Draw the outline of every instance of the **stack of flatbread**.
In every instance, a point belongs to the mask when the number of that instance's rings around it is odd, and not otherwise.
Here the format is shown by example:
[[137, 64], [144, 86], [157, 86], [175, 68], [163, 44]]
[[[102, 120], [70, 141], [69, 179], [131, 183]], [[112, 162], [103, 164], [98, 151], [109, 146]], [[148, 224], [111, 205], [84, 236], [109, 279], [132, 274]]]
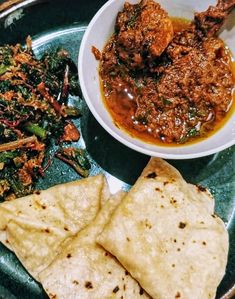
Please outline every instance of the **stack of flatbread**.
[[214, 201], [210, 193], [203, 188], [186, 183], [177, 170], [161, 159], [152, 158], [137, 181], [127, 195], [123, 192], [110, 196], [105, 179], [100, 175], [68, 184], [60, 185], [27, 197], [0, 204], [0, 240], [9, 248], [13, 250], [26, 268], [43, 286], [50, 298], [83, 299], [109, 299], [113, 298], [132, 299], [144, 298], [165, 299], [207, 299], [215, 297], [216, 290], [225, 272], [228, 250], [228, 235], [222, 220], [214, 214]]

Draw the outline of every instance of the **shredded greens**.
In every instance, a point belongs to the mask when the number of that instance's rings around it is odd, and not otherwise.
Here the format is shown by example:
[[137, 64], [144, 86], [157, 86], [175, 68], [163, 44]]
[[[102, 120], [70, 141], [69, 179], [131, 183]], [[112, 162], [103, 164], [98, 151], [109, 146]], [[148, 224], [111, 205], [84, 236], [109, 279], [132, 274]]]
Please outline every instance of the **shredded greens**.
[[[27, 38], [25, 48], [19, 44], [13, 46], [7, 45], [0, 47], [0, 200], [13, 198], [29, 194], [33, 191], [35, 181], [44, 174], [45, 152], [49, 145], [54, 141], [58, 143], [77, 141], [81, 135], [71, 120], [72, 118], [81, 116], [77, 108], [68, 106], [68, 94], [79, 95], [80, 92], [78, 84], [76, 67], [66, 51], [59, 49], [49, 53], [45, 53], [41, 59], [37, 59], [32, 50], [31, 43], [31, 39]], [[87, 165], [83, 165], [79, 174], [87, 174]]]

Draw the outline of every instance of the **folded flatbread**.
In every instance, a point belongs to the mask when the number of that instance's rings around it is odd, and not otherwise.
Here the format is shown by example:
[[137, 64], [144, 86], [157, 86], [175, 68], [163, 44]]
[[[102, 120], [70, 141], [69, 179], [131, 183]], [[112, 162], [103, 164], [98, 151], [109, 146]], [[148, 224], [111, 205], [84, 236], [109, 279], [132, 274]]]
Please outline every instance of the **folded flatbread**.
[[65, 299], [125, 299], [131, 299], [150, 298], [139, 285], [119, 263], [116, 259], [95, 242], [96, 237], [101, 231], [113, 212], [120, 202], [123, 195], [119, 193], [107, 202], [94, 221], [87, 227], [69, 241], [67, 241], [63, 251], [58, 255], [52, 264], [39, 275], [40, 280], [43, 286], [50, 298]]
[[[60, 251], [60, 244], [67, 238], [74, 235], [90, 223], [96, 217], [101, 205], [101, 201], [105, 202], [108, 195], [105, 180], [102, 175], [92, 177], [65, 184], [58, 185], [43, 191], [21, 198], [6, 202], [0, 204], [0, 239], [9, 249], [13, 250], [19, 259], [32, 276], [37, 279], [37, 274], [48, 266]], [[103, 194], [105, 189], [105, 197]]]
[[113, 214], [111, 219], [96, 241], [117, 258], [120, 262], [150, 295], [155, 299], [207, 299], [215, 297], [216, 289], [224, 274], [227, 261], [228, 247], [228, 235], [224, 224], [221, 219], [213, 214], [214, 202], [209, 192], [198, 186], [194, 186], [186, 183], [177, 170], [161, 159], [152, 158], [136, 183]]

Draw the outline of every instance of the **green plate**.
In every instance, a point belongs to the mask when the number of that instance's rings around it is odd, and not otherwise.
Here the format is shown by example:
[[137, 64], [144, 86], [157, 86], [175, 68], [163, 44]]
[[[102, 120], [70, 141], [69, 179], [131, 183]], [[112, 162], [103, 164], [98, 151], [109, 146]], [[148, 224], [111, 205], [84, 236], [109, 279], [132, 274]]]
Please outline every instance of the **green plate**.
[[[13, 44], [19, 42], [24, 43], [26, 36], [31, 35], [35, 52], [39, 56], [46, 50], [62, 46], [70, 52], [72, 59], [76, 62], [81, 39], [88, 23], [97, 10], [102, 6], [105, 1], [79, 0], [64, 0], [44, 1], [26, 0], [3, 10], [0, 4], [0, 44], [8, 43]], [[197, 183], [209, 188], [216, 200], [216, 212], [225, 222], [229, 231], [230, 239], [230, 247], [228, 264], [225, 276], [218, 289], [217, 298], [234, 298], [231, 290], [235, 284], [235, 146], [217, 154], [200, 159], [169, 161], [179, 169], [188, 182]], [[82, 147], [86, 147], [92, 162], [91, 175], [101, 172], [105, 173], [113, 192], [122, 188], [127, 190], [135, 181], [148, 161], [149, 157], [131, 150], [112, 138], [97, 122], [89, 111], [83, 99], [70, 97], [70, 101], [83, 110], [83, 117], [76, 122], [83, 136], [77, 144]], [[47, 297], [41, 286], [33, 280], [22, 266], [13, 253], [0, 244], [0, 299], [41, 299]], [[45, 177], [38, 182], [37, 188], [46, 188], [56, 184], [79, 179], [78, 175], [70, 168], [55, 158]], [[49, 154], [53, 154], [56, 149], [52, 147]]]

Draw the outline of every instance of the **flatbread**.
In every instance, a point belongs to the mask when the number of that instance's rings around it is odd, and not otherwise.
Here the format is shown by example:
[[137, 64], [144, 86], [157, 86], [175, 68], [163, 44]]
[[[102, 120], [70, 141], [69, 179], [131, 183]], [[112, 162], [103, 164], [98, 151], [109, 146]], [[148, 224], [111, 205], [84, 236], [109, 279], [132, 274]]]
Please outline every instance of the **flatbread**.
[[[60, 251], [60, 244], [67, 238], [74, 235], [90, 223], [95, 217], [100, 209], [101, 199], [105, 202], [106, 198], [102, 198], [103, 188], [106, 184], [103, 176], [100, 175], [65, 184], [55, 186], [47, 190], [41, 191], [31, 195], [8, 202], [0, 203], [0, 240], [9, 248], [14, 251], [19, 259], [32, 276], [37, 279], [37, 274], [48, 266]], [[105, 197], [108, 196], [106, 188], [105, 189]]]
[[118, 298], [129, 299], [150, 298], [142, 289], [139, 285], [119, 263], [116, 259], [95, 242], [96, 237], [102, 230], [105, 224], [122, 199], [123, 193], [119, 194], [110, 199], [95, 219], [89, 226], [79, 233], [69, 242], [67, 241], [63, 251], [54, 261], [49, 267], [39, 274], [40, 281], [50, 298], [65, 299], [113, 299]]
[[222, 220], [213, 214], [214, 202], [209, 193], [202, 188], [190, 185], [185, 182], [178, 171], [161, 159], [152, 158], [139, 179], [114, 213], [111, 219], [97, 240], [103, 247], [118, 259], [121, 263], [150, 295], [155, 299], [206, 299], [215, 297], [216, 289], [225, 273], [228, 250], [228, 234]]

